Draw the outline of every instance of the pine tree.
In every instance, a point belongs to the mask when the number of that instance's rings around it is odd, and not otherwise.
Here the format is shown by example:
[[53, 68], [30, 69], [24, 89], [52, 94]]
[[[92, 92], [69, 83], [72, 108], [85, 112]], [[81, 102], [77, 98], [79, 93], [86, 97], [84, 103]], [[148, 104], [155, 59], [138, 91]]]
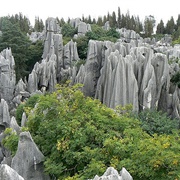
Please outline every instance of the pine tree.
[[173, 34], [173, 33], [175, 30], [175, 24], [173, 16], [172, 16], [170, 20], [169, 19], [166, 25], [166, 30], [165, 30], [167, 34]]
[[153, 33], [153, 29], [155, 25], [155, 21], [154, 16], [149, 15], [151, 16], [147, 16], [145, 17], [144, 26], [145, 36], [148, 37], [150, 37]]
[[12, 24], [8, 18], [7, 17], [3, 19], [2, 26], [2, 35], [0, 38], [0, 51], [7, 48], [11, 48], [15, 61], [16, 67], [15, 65], [17, 81], [20, 77], [24, 77], [26, 75], [26, 71], [25, 71], [27, 67], [26, 65], [27, 59], [26, 55], [28, 50], [29, 44], [30, 46], [30, 42], [27, 37], [27, 36], [22, 33], [18, 25], [19, 24]]
[[103, 23], [102, 18], [103, 17], [99, 16], [97, 21], [97, 25], [102, 26], [103, 26]]
[[121, 27], [122, 21], [121, 23], [122, 19], [121, 14], [120, 7], [118, 7], [118, 19], [117, 22], [119, 30]]
[[117, 25], [116, 14], [113, 10], [112, 17], [111, 16], [112, 20], [112, 26], [110, 27], [114, 27], [112, 28], [117, 27]]
[[103, 17], [103, 23], [104, 25], [107, 21], [107, 18], [105, 14]]
[[[34, 30], [38, 32], [42, 32], [44, 28], [44, 24], [41, 18], [40, 20], [39, 17], [35, 17], [35, 21]], [[60, 23], [62, 23], [61, 20]]]
[[91, 16], [89, 14], [87, 23], [92, 24]]
[[160, 22], [157, 26], [156, 34], [164, 34], [165, 30], [164, 23], [162, 19], [161, 20]]

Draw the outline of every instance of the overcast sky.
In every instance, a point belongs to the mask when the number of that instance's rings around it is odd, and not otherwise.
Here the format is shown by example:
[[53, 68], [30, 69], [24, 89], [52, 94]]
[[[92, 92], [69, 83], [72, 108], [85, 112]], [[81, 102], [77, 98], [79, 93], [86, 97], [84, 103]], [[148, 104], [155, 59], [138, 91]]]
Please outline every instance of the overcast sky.
[[141, 21], [146, 17], [144, 16], [152, 15], [155, 17], [157, 24], [162, 19], [166, 23], [173, 15], [175, 22], [177, 19], [179, 13], [180, 15], [180, 0], [172, 0], [168, 1], [164, 0], [87, 0], [47, 0], [49, 1], [43, 0], [2, 0], [0, 4], [1, 9], [0, 10], [0, 17], [15, 14], [21, 12], [30, 19], [31, 24], [35, 24], [34, 23], [35, 16], [39, 16], [44, 21], [49, 17], [56, 17], [63, 18], [67, 20], [69, 16], [71, 18], [82, 17], [83, 14], [86, 18], [89, 14], [93, 18], [97, 18], [98, 16], [102, 16], [107, 15], [108, 11], [111, 14], [113, 11], [118, 12], [118, 6], [121, 10], [121, 13], [125, 14], [129, 9], [130, 15], [135, 15], [135, 16], [139, 15]]

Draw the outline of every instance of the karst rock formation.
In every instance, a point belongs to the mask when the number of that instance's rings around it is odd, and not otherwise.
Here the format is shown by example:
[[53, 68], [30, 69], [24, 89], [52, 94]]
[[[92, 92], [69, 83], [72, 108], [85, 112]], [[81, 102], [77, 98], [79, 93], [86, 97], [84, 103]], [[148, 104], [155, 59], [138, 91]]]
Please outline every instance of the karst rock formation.
[[[62, 83], [69, 79], [71, 80], [71, 84], [79, 83], [83, 84], [82, 90], [85, 95], [98, 99], [110, 108], [114, 108], [119, 105], [124, 106], [128, 104], [133, 104], [133, 111], [138, 112], [148, 108], [161, 110], [173, 118], [180, 118], [180, 89], [170, 81], [171, 77], [180, 70], [179, 65], [176, 59], [180, 57], [180, 45], [170, 46], [171, 38], [167, 35], [159, 41], [148, 38], [143, 38], [133, 30], [128, 30], [124, 28], [116, 30], [120, 33], [120, 38], [117, 42], [89, 40], [86, 62], [78, 68], [75, 66], [79, 59], [77, 48], [77, 44], [72, 40], [63, 46], [63, 37], [59, 26], [55, 18], [47, 18], [44, 30], [41, 34], [32, 34], [29, 38], [34, 42], [39, 38], [44, 38], [44, 49], [41, 60], [35, 64], [33, 69], [27, 78], [21, 79], [16, 83], [14, 58], [10, 48], [4, 49], [0, 54], [0, 134], [0, 159], [1, 163], [0, 170], [0, 176], [7, 176], [3, 180], [13, 177], [17, 179], [33, 180], [50, 179], [43, 173], [43, 155], [39, 150], [33, 140], [29, 132], [21, 132], [21, 129], [27, 121], [25, 112], [22, 117], [21, 127], [18, 125], [14, 116], [14, 112], [17, 106], [34, 94], [39, 93], [43, 93], [46, 91], [53, 92], [57, 83]], [[12, 158], [10, 152], [2, 146], [2, 140], [5, 136], [2, 131], [9, 127], [20, 136], [17, 153]], [[70, 21], [71, 25], [78, 29], [78, 34], [74, 37], [84, 36], [86, 32], [91, 31], [91, 26], [78, 18]], [[115, 179], [130, 180], [132, 177], [123, 168], [120, 175], [114, 170], [106, 170], [116, 173], [110, 174], [105, 173], [102, 177], [95, 176], [94, 180], [111, 178], [105, 176], [118, 177]], [[104, 28], [108, 30], [109, 26], [107, 21]]]

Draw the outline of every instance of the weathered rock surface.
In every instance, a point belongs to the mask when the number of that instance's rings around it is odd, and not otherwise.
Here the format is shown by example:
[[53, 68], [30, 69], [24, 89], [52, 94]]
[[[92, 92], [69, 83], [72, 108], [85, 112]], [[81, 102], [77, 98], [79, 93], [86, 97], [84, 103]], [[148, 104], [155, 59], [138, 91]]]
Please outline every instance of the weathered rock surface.
[[3, 180], [23, 180], [25, 179], [21, 176], [13, 169], [9, 166], [5, 164], [1, 164], [0, 167], [0, 179]]
[[44, 40], [44, 33], [42, 32], [31, 32], [30, 36], [28, 33], [27, 35], [32, 42], [34, 43], [39, 40]]
[[14, 57], [12, 55], [11, 49], [4, 49], [0, 54], [0, 98], [2, 98], [9, 103], [12, 101], [14, 95], [13, 95], [15, 87], [16, 82], [15, 69], [14, 71], [15, 66]]
[[11, 120], [9, 112], [9, 107], [7, 103], [4, 99], [1, 99], [0, 106], [0, 122], [1, 130], [3, 130], [8, 127], [10, 126], [10, 122]]
[[87, 33], [85, 32], [91, 31], [91, 27], [90, 24], [86, 24], [85, 22], [80, 22], [78, 25], [78, 36], [83, 36]]
[[20, 139], [18, 143], [18, 148], [16, 153], [12, 160], [12, 162], [11, 167], [26, 180], [49, 180], [49, 178], [43, 171], [43, 163], [44, 157], [34, 142], [29, 132], [23, 132], [21, 133], [20, 134]]
[[121, 173], [120, 171], [120, 175], [117, 170], [112, 167], [109, 167], [103, 175], [99, 177], [98, 175], [95, 176], [93, 180], [133, 180], [132, 176], [130, 175], [128, 171], [124, 168], [122, 168]]

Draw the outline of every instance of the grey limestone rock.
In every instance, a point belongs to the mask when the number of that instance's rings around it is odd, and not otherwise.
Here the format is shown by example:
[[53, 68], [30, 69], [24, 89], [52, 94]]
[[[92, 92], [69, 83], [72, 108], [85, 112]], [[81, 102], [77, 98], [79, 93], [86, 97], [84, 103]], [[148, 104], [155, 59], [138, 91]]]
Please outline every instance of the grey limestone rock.
[[39, 40], [43, 40], [44, 38], [44, 33], [40, 32], [31, 32], [30, 36], [28, 33], [27, 35], [32, 42], [34, 43]]
[[26, 125], [27, 119], [26, 114], [27, 113], [23, 112], [21, 122], [21, 127], [24, 127]]
[[120, 173], [120, 175], [117, 170], [112, 167], [109, 167], [103, 175], [99, 177], [98, 175], [95, 176], [93, 180], [133, 180], [132, 176], [131, 176], [127, 170], [123, 167]]
[[120, 170], [120, 174], [122, 178], [122, 180], [133, 180], [133, 179], [129, 172], [123, 167], [121, 171]]
[[0, 94], [1, 98], [5, 99], [9, 104], [13, 98], [14, 95], [13, 95], [15, 87], [16, 80], [14, 67], [15, 67], [14, 57], [12, 55], [11, 49], [4, 49], [0, 54]]
[[78, 36], [84, 36], [86, 33], [87, 32], [91, 30], [90, 25], [88, 25], [84, 22], [80, 22], [78, 26]]
[[0, 167], [0, 179], [3, 180], [23, 180], [25, 179], [21, 176], [13, 169], [9, 166], [5, 164], [1, 164]]
[[10, 124], [10, 128], [12, 128], [15, 132], [19, 133], [20, 132], [20, 128], [14, 116], [12, 116], [11, 119]]
[[89, 42], [88, 51], [87, 59], [84, 69], [85, 67], [84, 81], [83, 85], [84, 83], [83, 91], [86, 96], [91, 96], [92, 98], [95, 94], [95, 91], [97, 83], [97, 81], [100, 75], [100, 71], [102, 63], [102, 51], [103, 43], [99, 41], [90, 40]]
[[1, 99], [0, 106], [0, 125], [5, 127], [5, 128], [10, 126], [10, 121], [11, 121], [9, 112], [9, 108], [7, 102], [3, 99]]
[[32, 93], [38, 90], [38, 78], [37, 73], [34, 68], [31, 73], [29, 75], [28, 80], [27, 89], [29, 93]]
[[16, 85], [15, 90], [15, 96], [19, 95], [20, 93], [21, 92], [25, 92], [27, 88], [27, 86], [23, 81], [21, 78]]
[[18, 144], [18, 148], [16, 153], [12, 160], [12, 162], [11, 167], [26, 180], [49, 180], [49, 177], [43, 173], [43, 163], [44, 157], [34, 142], [29, 132], [23, 132], [21, 133], [20, 134], [20, 138]]
[[76, 19], [71, 19], [70, 21], [70, 25], [75, 28], [79, 27], [78, 26], [81, 22], [80, 18], [74, 18]]
[[108, 20], [104, 25], [103, 28], [108, 31], [110, 29], [110, 25]]
[[74, 64], [78, 59], [79, 61], [79, 58], [77, 50], [77, 46], [76, 42], [73, 42], [72, 40], [68, 42], [64, 47], [64, 51], [63, 60], [64, 60], [63, 67], [64, 69], [68, 69], [68, 68], [73, 66], [73, 62]]
[[134, 73], [132, 64], [132, 60], [131, 56], [126, 57], [126, 59], [124, 59], [117, 49], [115, 52], [111, 52], [111, 53], [107, 60], [106, 60], [104, 65], [101, 71], [101, 75], [98, 81], [97, 89], [95, 98], [96, 97], [97, 98], [109, 107], [114, 108], [118, 105], [120, 105], [133, 104], [134, 110], [138, 112], [138, 88], [136, 79]]

